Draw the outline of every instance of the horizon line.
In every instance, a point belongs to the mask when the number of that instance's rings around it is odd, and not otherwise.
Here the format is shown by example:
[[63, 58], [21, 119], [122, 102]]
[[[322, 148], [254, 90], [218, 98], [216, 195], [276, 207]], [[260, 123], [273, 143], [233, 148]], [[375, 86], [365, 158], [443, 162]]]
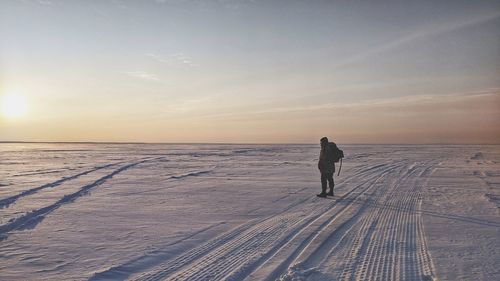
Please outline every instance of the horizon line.
[[[258, 143], [232, 142], [138, 142], [116, 141], [20, 141], [16, 140], [12, 141], [1, 141], [0, 139], [0, 144], [16, 143], [37, 144], [135, 144], [158, 145], [314, 145], [318, 143]], [[500, 145], [500, 143], [448, 143], [444, 142], [428, 143], [360, 143], [355, 142], [351, 143], [342, 143], [348, 145]]]

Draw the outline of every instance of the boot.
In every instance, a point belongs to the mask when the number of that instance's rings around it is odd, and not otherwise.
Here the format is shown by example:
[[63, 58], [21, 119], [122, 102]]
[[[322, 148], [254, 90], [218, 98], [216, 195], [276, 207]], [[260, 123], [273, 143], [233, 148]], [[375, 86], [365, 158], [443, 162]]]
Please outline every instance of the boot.
[[329, 196], [334, 196], [333, 188], [330, 188], [329, 192], [326, 194]]
[[319, 197], [323, 197], [323, 198], [327, 197], [327, 194], [324, 192], [321, 193], [316, 195]]

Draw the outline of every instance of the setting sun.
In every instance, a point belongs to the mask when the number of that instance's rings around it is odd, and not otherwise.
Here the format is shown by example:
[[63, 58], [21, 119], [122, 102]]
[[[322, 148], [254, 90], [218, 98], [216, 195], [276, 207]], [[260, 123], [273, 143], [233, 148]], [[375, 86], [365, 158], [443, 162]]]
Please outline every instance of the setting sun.
[[26, 103], [24, 97], [20, 95], [16, 94], [8, 94], [2, 98], [2, 104], [1, 102], [2, 109], [2, 113], [5, 117], [10, 118], [17, 118], [23, 116], [26, 112]]

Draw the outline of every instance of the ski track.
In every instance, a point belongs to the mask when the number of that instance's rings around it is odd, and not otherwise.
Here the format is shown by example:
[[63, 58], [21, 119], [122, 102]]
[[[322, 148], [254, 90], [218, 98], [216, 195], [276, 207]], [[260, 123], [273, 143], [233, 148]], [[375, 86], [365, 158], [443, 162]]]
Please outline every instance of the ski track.
[[[12, 218], [9, 222], [0, 226], [0, 240], [7, 239], [11, 231], [18, 230], [33, 229], [49, 214], [64, 205], [72, 203], [78, 198], [83, 196], [93, 189], [101, 185], [114, 176], [142, 163], [154, 160], [155, 159], [147, 158], [136, 162], [124, 165], [110, 173], [82, 187], [76, 192], [65, 195], [53, 204], [34, 210], [16, 218]], [[12, 197], [6, 199], [16, 200], [20, 198], [37, 192], [42, 189], [59, 185], [64, 182], [92, 172], [97, 170], [116, 165], [116, 163], [103, 166], [66, 178], [60, 180], [37, 188], [31, 189]]]
[[0, 209], [8, 207], [19, 199], [23, 197], [31, 195], [36, 193], [43, 189], [56, 187], [60, 185], [65, 182], [72, 180], [99, 170], [111, 167], [120, 164], [120, 163], [106, 164], [108, 165], [99, 166], [72, 176], [62, 178], [54, 182], [43, 185], [35, 188], [29, 189], [18, 194], [10, 197], [6, 198], [0, 200]]
[[339, 199], [332, 200], [312, 198], [279, 213], [264, 219], [250, 221], [201, 245], [134, 276], [131, 280], [245, 280], [305, 280], [317, 274], [320, 268], [328, 270], [328, 263], [337, 258], [343, 259], [344, 263], [339, 272], [329, 272], [334, 280], [435, 280], [435, 271], [428, 250], [421, 216], [422, 190], [436, 163], [410, 163], [403, 161], [376, 165], [355, 170], [353, 174], [338, 185], [348, 185], [354, 180], [358, 180], [355, 185]]

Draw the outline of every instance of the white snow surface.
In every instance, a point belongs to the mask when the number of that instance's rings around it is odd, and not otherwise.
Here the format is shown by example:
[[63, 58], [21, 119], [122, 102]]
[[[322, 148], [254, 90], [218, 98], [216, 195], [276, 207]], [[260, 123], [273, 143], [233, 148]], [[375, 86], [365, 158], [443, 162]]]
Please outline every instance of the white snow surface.
[[2, 143], [0, 150], [0, 280], [500, 280], [500, 215], [500, 145], [339, 145], [346, 155], [340, 176], [335, 175], [335, 197], [319, 198], [320, 184], [317, 163], [319, 149], [318, 145], [208, 145], [122, 144], [50, 144]]

